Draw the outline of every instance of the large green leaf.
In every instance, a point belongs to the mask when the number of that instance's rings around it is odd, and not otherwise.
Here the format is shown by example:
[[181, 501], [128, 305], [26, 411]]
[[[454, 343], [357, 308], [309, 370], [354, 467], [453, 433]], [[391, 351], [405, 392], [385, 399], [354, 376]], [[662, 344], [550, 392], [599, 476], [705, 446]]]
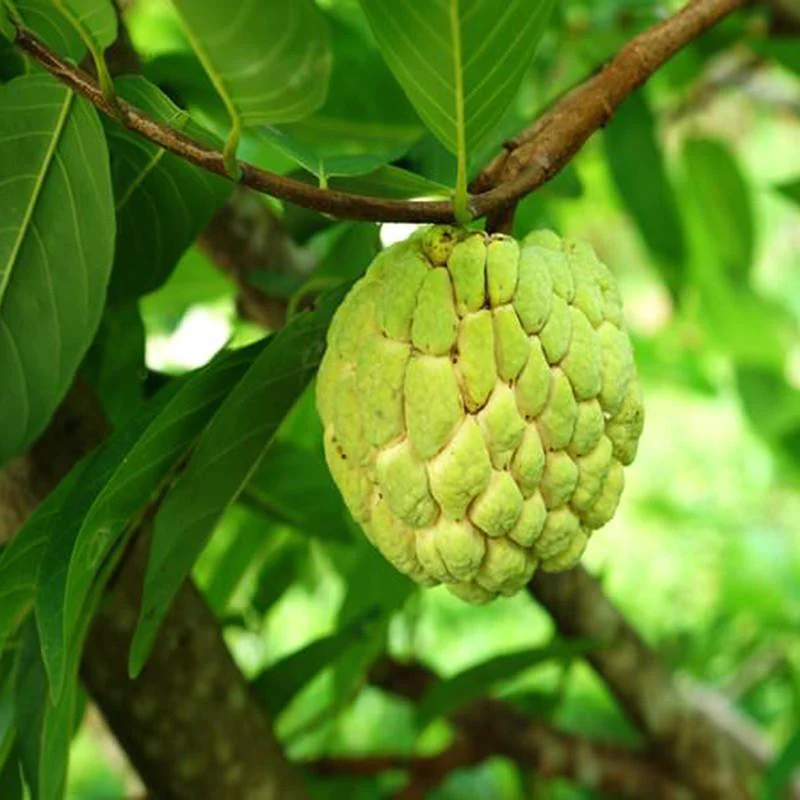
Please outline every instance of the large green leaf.
[[674, 293], [680, 289], [683, 281], [683, 267], [686, 257], [685, 236], [677, 200], [667, 172], [663, 153], [657, 137], [654, 118], [643, 92], [636, 92], [625, 101], [604, 134], [605, 151], [609, 167], [620, 196], [638, 227], [643, 239], [654, 256], [667, 285]]
[[683, 152], [685, 175], [688, 190], [693, 198], [694, 212], [700, 215], [700, 223], [713, 247], [717, 262], [734, 284], [746, 285], [755, 256], [755, 226], [752, 202], [748, 186], [729, 147], [716, 139], [692, 138], [685, 142]]
[[132, 302], [119, 307], [107, 307], [96, 336], [81, 366], [81, 375], [94, 389], [112, 426], [116, 428], [123, 424], [141, 404], [147, 369], [145, 363], [145, 330], [138, 303]]
[[296, 695], [324, 669], [329, 666], [351, 647], [364, 641], [369, 635], [380, 615], [376, 608], [368, 611], [333, 634], [318, 639], [263, 670], [252, 680], [251, 686], [271, 716], [275, 717], [285, 709]]
[[61, 800], [64, 795], [70, 744], [74, 728], [77, 693], [77, 675], [73, 675], [68, 688], [56, 704], [51, 703], [47, 685], [47, 678], [42, 659], [35, 625], [30, 620], [23, 630], [16, 668], [15, 711], [17, 726], [17, 741], [23, 772], [33, 800]]
[[[197, 167], [136, 135], [111, 120], [105, 126], [110, 148], [118, 232], [118, 243], [109, 293], [112, 301], [128, 300], [153, 291], [162, 285], [185, 252], [232, 190], [232, 183]], [[141, 76], [120, 78], [115, 85], [120, 95], [155, 118], [201, 142], [217, 148], [220, 144], [196, 124], [158, 89]]]
[[247, 505], [267, 512], [278, 520], [302, 532], [322, 539], [347, 542], [351, 540], [350, 532], [346, 522], [346, 510], [329, 472], [321, 451], [310, 452], [287, 442], [276, 441], [268, 450], [243, 492], [242, 499]]
[[39, 572], [36, 608], [44, 658], [54, 698], [58, 698], [64, 684], [69, 653], [77, 647], [82, 630], [81, 622], [87, 615], [92, 596], [106, 577], [105, 567], [112, 553], [116, 552], [120, 539], [153, 500], [230, 390], [242, 377], [263, 345], [259, 343], [246, 349], [225, 354], [189, 377], [167, 386], [93, 456], [83, 469], [80, 480], [60, 499], [58, 517], [51, 525], [51, 532]]
[[100, 322], [113, 255], [115, 226], [106, 143], [94, 108], [48, 75], [19, 77], [0, 88], [0, 208], [4, 209], [0, 232], [0, 374], [4, 383], [0, 398], [0, 463], [26, 447], [43, 429], [68, 388]]
[[5, 800], [24, 800], [25, 795], [20, 768], [18, 750], [13, 746], [5, 760], [0, 766], [0, 796]]
[[513, 98], [528, 67], [555, 3], [551, 0], [509, 0], [501, 4], [487, 0], [435, 0], [422, 4], [407, 0], [360, 0], [385, 60], [426, 125], [451, 152], [471, 151], [490, 133]]
[[321, 106], [325, 99], [331, 64], [330, 48], [325, 20], [311, 0], [293, 0], [289, 2], [269, 2], [265, 0], [233, 0], [223, 3], [213, 0], [173, 0], [181, 16], [191, 45], [225, 104], [235, 131], [246, 126], [294, 121], [308, 115]]
[[545, 646], [501, 655], [467, 669], [448, 679], [440, 681], [431, 687], [423, 697], [417, 709], [419, 725], [424, 727], [439, 716], [446, 716], [465, 704], [482, 696], [497, 683], [512, 678], [534, 666], [553, 661], [564, 662], [584, 655], [592, 646], [585, 640], [557, 640]]
[[334, 61], [326, 102], [319, 110], [299, 122], [283, 125], [278, 129], [264, 129], [264, 135], [318, 178], [337, 175], [366, 173], [403, 155], [424, 132], [422, 124], [374, 46], [352, 28], [330, 17]]
[[[79, 32], [54, 6], [51, 0], [0, 0], [0, 17], [3, 17], [3, 6], [11, 19], [32, 31], [52, 49], [74, 61], [78, 61], [85, 52], [85, 46], [81, 39]], [[5, 35], [12, 36], [13, 25], [9, 31], [4, 31]]]
[[117, 37], [117, 17], [113, 4], [113, 0], [51, 0], [51, 4], [74, 26], [81, 30], [84, 34], [88, 34], [100, 48], [104, 49], [112, 44]]
[[175, 594], [190, 571], [225, 509], [238, 495], [249, 480], [282, 421], [310, 381], [321, 359], [328, 325], [335, 309], [344, 294], [344, 287], [322, 296], [315, 311], [299, 314], [274, 338], [226, 400], [201, 438], [187, 468], [167, 498], [157, 517], [146, 574], [139, 622], [132, 645], [130, 667], [133, 674], [138, 673], [147, 657], [160, 624]]

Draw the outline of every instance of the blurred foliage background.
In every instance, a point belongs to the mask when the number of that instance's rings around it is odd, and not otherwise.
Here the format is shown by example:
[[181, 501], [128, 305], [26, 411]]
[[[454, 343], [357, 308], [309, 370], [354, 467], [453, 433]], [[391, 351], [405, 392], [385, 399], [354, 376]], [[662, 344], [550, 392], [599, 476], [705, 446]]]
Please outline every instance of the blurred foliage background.
[[[646, 395], [647, 426], [618, 517], [592, 540], [586, 563], [647, 640], [679, 673], [718, 689], [756, 721], [780, 753], [800, 728], [800, 338], [800, 28], [774, 31], [767, 8], [755, 6], [720, 26], [685, 50], [636, 95], [558, 178], [519, 205], [514, 230], [520, 235], [543, 225], [591, 243], [620, 280]], [[397, 658], [420, 660], [446, 677], [504, 653], [545, 645], [554, 632], [548, 617], [525, 595], [475, 609], [439, 589], [420, 592], [386, 566], [348, 521], [323, 464], [318, 420], [310, 391], [298, 405], [239, 503], [228, 513], [196, 568], [196, 577], [222, 621], [235, 658], [257, 686], [263, 677], [280, 736], [294, 757], [374, 753], [432, 753], [447, 744], [453, 732], [441, 718], [421, 729], [411, 705], [362, 684], [363, 668], [385, 648]], [[438, 184], [453, 185], [455, 161], [423, 128], [380, 60], [356, 0], [318, 0], [329, 16], [336, 57], [331, 95], [321, 118], [265, 131], [244, 141], [246, 158], [286, 174], [306, 164], [309, 179], [395, 191], [408, 176], [385, 176], [388, 163]], [[482, 151], [472, 154], [473, 171], [566, 89], [593, 72], [632, 36], [682, 4], [640, 0], [561, 2], [514, 104]], [[186, 254], [167, 283], [140, 302], [150, 379], [198, 367], [229, 341], [247, 341], [258, 334], [237, 315], [236, 289], [196, 245]], [[378, 247], [408, 234], [407, 226], [342, 223], [259, 197], [279, 218], [314, 270], [310, 275], [266, 270], [248, 278], [267, 294], [285, 300], [364, 269]], [[601, 683], [579, 662], [537, 666], [493, 683], [492, 691], [563, 729], [607, 741], [635, 741], [636, 736]], [[169, 2], [133, 0], [125, 11], [128, 28], [149, 76], [204, 123], [225, 133]], [[74, 800], [131, 796], [136, 782], [90, 710], [74, 746], [69, 793]], [[475, 769], [457, 771], [433, 796], [437, 798], [583, 798], [591, 795], [563, 782], [543, 783], [496, 758]], [[320, 782], [317, 797], [375, 798], [401, 784], [399, 775]], [[120, 418], [126, 414], [119, 375], [97, 369], [107, 406]], [[134, 307], [124, 333], [140, 324]]]

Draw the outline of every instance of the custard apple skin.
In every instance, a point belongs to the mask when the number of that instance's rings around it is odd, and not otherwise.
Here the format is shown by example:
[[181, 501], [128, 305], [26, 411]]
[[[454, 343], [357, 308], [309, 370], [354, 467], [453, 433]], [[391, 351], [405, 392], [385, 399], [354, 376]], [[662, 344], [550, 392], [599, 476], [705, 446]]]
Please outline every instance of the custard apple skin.
[[617, 509], [624, 483], [623, 467], [633, 462], [644, 419], [642, 396], [615, 278], [586, 245], [564, 241], [547, 230], [532, 233], [519, 242], [510, 237], [438, 226], [419, 229], [407, 240], [381, 251], [334, 315], [317, 381], [317, 404], [323, 422], [326, 461], [348, 508], [369, 539], [396, 568], [424, 586], [442, 584], [468, 603], [483, 603], [521, 590], [537, 568], [559, 572], [577, 564], [593, 531], [608, 523]]

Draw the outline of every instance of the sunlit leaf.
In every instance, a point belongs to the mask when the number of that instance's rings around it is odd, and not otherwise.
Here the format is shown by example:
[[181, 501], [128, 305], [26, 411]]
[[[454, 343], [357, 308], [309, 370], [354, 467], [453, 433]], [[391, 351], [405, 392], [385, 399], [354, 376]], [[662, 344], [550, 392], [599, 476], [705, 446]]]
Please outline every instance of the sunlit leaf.
[[191, 45], [223, 100], [235, 125], [249, 126], [297, 120], [318, 109], [325, 99], [331, 64], [328, 31], [323, 17], [311, 0], [260, 3], [249, 0], [231, 0], [223, 4], [216, 0], [175, 0], [174, 4], [181, 16]]
[[501, 5], [487, 0], [436, 0], [423, 4], [390, 0], [360, 0], [383, 56], [426, 125], [451, 152], [458, 153], [461, 136], [468, 153], [475, 148], [492, 130], [511, 101], [528, 66], [554, 6], [553, 0], [510, 0]]

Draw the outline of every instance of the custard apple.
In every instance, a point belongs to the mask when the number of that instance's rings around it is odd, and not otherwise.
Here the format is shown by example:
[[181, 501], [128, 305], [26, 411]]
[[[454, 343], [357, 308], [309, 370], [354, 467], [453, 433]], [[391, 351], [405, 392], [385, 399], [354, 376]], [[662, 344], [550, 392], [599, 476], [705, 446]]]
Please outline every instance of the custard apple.
[[475, 604], [520, 591], [538, 566], [547, 571], [567, 570], [580, 559], [592, 531], [606, 524], [615, 513], [623, 487], [623, 466], [632, 463], [644, 422], [642, 397], [615, 279], [587, 245], [564, 241], [551, 232], [534, 232], [519, 242], [508, 236], [438, 226], [425, 228], [379, 254], [336, 311], [317, 381], [317, 404], [324, 426], [325, 459], [351, 513], [369, 539], [396, 568], [424, 586], [445, 584], [456, 596]]

